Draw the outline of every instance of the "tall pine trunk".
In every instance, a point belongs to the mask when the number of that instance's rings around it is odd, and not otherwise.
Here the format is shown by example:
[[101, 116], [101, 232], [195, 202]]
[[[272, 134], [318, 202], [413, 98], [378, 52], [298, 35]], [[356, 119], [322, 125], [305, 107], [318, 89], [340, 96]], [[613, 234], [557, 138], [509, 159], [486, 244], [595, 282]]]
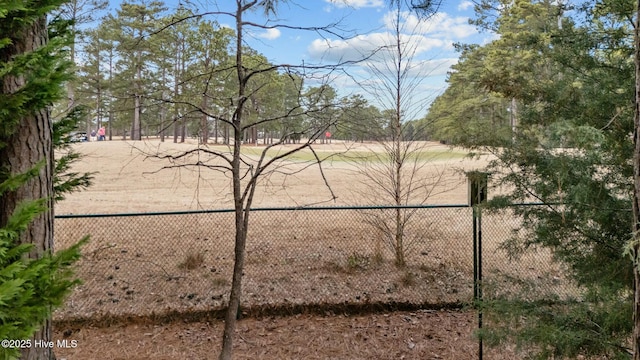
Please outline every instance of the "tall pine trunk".
[[[20, 119], [17, 131], [6, 138], [0, 138], [6, 146], [0, 148], [0, 168], [8, 168], [12, 175], [24, 173], [33, 168], [39, 163], [44, 162], [38, 176], [31, 179], [24, 185], [15, 190], [4, 193], [0, 198], [0, 227], [4, 227], [7, 223], [8, 219], [21, 202], [43, 198], [48, 199], [48, 210], [42, 213], [32, 222], [20, 238], [20, 242], [33, 244], [34, 247], [30, 254], [30, 258], [38, 258], [53, 247], [53, 162], [52, 123], [47, 109], [42, 109], [32, 114], [29, 114]], [[33, 51], [46, 44], [48, 40], [46, 21], [46, 17], [41, 17], [36, 21], [24, 27], [23, 31], [12, 36], [13, 44], [0, 50], [0, 62], [6, 63], [15, 56]], [[2, 82], [2, 93], [7, 94], [14, 94], [25, 86], [25, 79], [20, 76], [5, 76]], [[32, 347], [23, 351], [22, 359], [54, 359], [52, 348]], [[51, 341], [51, 331], [50, 320], [33, 336], [32, 341], [37, 340]]]
[[208, 116], [206, 112], [207, 110], [208, 104], [206, 94], [204, 94], [202, 100], [201, 106], [203, 110], [203, 111], [201, 115], [201, 122], [200, 126], [201, 130], [201, 144], [208, 144], [209, 133], [208, 128]]
[[634, 277], [634, 303], [633, 320], [634, 324], [633, 335], [633, 360], [640, 360], [640, 257], [640, 30], [638, 26], [640, 23], [640, 1], [636, 3], [636, 18], [634, 36], [635, 85], [634, 132], [634, 141], [635, 149], [633, 158], [634, 170], [634, 182], [635, 186], [633, 200], [633, 214], [634, 218], [633, 231], [634, 241], [633, 245]]

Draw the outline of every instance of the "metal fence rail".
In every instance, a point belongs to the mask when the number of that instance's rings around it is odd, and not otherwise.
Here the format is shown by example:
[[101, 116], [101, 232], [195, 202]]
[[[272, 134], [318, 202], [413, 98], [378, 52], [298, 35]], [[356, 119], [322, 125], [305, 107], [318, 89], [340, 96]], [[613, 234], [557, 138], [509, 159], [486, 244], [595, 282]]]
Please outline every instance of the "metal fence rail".
[[[472, 208], [462, 205], [445, 206], [387, 207], [281, 208], [251, 210], [246, 265], [243, 283], [243, 307], [259, 305], [391, 303], [396, 302], [417, 304], [434, 303], [471, 302], [473, 295]], [[234, 213], [229, 210], [187, 212], [105, 215], [66, 215], [55, 218], [55, 240], [57, 248], [65, 248], [89, 233], [91, 240], [83, 249], [76, 273], [83, 282], [53, 318], [60, 319], [109, 315], [147, 315], [173, 311], [210, 310], [224, 308], [228, 297], [233, 266]], [[543, 293], [559, 293], [576, 290], [564, 279], [562, 269], [543, 251], [517, 259], [511, 258], [498, 246], [519, 227], [519, 221], [508, 211], [483, 215], [484, 240], [482, 258], [488, 294], [518, 293], [524, 286], [536, 286]], [[394, 219], [397, 211], [409, 216], [402, 234], [408, 263], [404, 268], [395, 266], [395, 254], [384, 226], [392, 226], [389, 230], [393, 234], [393, 222], [380, 226], [379, 219]]]

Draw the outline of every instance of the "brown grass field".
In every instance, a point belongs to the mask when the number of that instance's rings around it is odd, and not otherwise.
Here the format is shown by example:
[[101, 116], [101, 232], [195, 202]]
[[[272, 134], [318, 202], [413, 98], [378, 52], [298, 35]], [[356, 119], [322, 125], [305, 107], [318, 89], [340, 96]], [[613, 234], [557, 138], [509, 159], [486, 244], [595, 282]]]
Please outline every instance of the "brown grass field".
[[[176, 144], [151, 140], [135, 143], [119, 141], [93, 142], [77, 144], [74, 148], [84, 154], [84, 159], [73, 170], [80, 172], [96, 172], [93, 186], [81, 192], [72, 194], [55, 208], [57, 214], [146, 212], [151, 211], [170, 211], [221, 208], [231, 208], [233, 203], [229, 175], [216, 171], [189, 167], [162, 169], [171, 164], [166, 160], [153, 157], [147, 154], [173, 154], [195, 148], [193, 143]], [[356, 157], [368, 152], [381, 151], [378, 144], [353, 144], [335, 143], [315, 146], [319, 156], [328, 158], [322, 165], [328, 183], [336, 197], [335, 201], [320, 174], [319, 167], [311, 164], [310, 150], [304, 150], [295, 160], [279, 162], [276, 172], [263, 177], [254, 200], [254, 207], [322, 205], [352, 205], [367, 204], [369, 199], [363, 199], [361, 193], [362, 177], [352, 163], [345, 158], [351, 154]], [[426, 143], [423, 150], [431, 164], [422, 168], [417, 174], [424, 179], [432, 178], [438, 173], [443, 172], [443, 178], [427, 203], [436, 204], [465, 204], [467, 200], [466, 178], [459, 171], [481, 168], [487, 160], [473, 160], [464, 157], [465, 153], [436, 143]], [[253, 158], [264, 148], [247, 146], [246, 153]], [[228, 151], [224, 146], [211, 146], [215, 150]], [[283, 146], [281, 150], [291, 149], [291, 146]], [[337, 153], [345, 156], [328, 157]], [[376, 198], [376, 205], [381, 200]]]
[[[278, 305], [406, 302], [435, 304], [469, 300], [472, 295], [468, 208], [418, 214], [422, 220], [408, 231], [416, 240], [407, 269], [396, 269], [391, 254], [365, 224], [363, 211], [339, 212], [255, 212], [251, 220], [243, 304], [263, 306]], [[92, 236], [77, 270], [84, 282], [54, 317], [59, 320], [161, 314], [168, 311], [195, 312], [223, 308], [232, 267], [232, 213], [190, 217], [191, 224], [179, 224], [174, 217], [64, 219], [56, 222], [56, 246], [64, 247], [88, 233]], [[367, 315], [348, 315], [337, 310], [322, 315], [266, 316], [241, 319], [234, 350], [237, 359], [468, 359], [477, 357], [477, 343], [472, 334], [476, 323], [473, 311], [400, 311]], [[231, 208], [229, 175], [218, 171], [185, 167], [162, 169], [173, 163], [148, 154], [167, 155], [195, 148], [195, 143], [175, 144], [152, 140], [134, 143], [121, 141], [92, 142], [73, 145], [85, 156], [73, 171], [96, 172], [93, 187], [70, 195], [56, 207], [56, 214], [113, 214]], [[149, 318], [137, 318], [127, 323], [117, 321], [109, 327], [58, 322], [55, 339], [67, 338], [79, 341], [76, 349], [57, 349], [58, 359], [215, 359], [222, 329], [220, 320], [150, 322]], [[351, 154], [358, 158], [381, 148], [373, 144], [332, 144], [315, 146], [320, 157], [335, 155], [323, 163], [324, 180], [318, 167], [310, 164], [310, 151], [278, 164], [277, 171], [267, 175], [258, 187], [253, 207], [332, 206], [385, 204], [384, 196], [371, 193], [356, 165], [345, 158]], [[431, 143], [425, 144], [424, 165], [416, 174], [418, 179], [438, 178], [427, 204], [466, 204], [467, 186], [462, 170], [480, 169], [487, 161], [466, 159], [462, 151]], [[505, 266], [508, 258], [498, 253], [497, 246], [512, 228], [488, 227], [486, 252], [494, 254], [488, 262], [486, 273], [525, 270], [549, 261], [548, 255], [540, 254], [529, 262]], [[559, 269], [550, 265], [535, 281], [551, 284], [559, 278]], [[486, 352], [487, 359], [517, 359], [511, 348]], [[245, 147], [246, 153], [254, 160], [262, 147]], [[209, 159], [191, 157], [188, 161]], [[209, 148], [224, 151], [222, 146]]]

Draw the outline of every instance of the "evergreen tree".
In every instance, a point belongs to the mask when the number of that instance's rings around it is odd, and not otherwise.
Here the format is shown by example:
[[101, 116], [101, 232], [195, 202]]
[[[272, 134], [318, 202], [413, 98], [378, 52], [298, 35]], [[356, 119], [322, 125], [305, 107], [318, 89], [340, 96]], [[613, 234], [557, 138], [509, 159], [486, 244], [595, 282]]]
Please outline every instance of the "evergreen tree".
[[54, 166], [53, 147], [64, 139], [58, 131], [54, 132], [48, 107], [54, 102], [62, 99], [64, 92], [63, 83], [69, 79], [69, 63], [63, 50], [68, 47], [68, 23], [57, 22], [48, 27], [47, 14], [61, 5], [62, 1], [53, 0], [38, 3], [6, 2], [0, 4], [0, 98], [0, 339], [25, 339], [31, 346], [22, 348], [0, 347], [0, 358], [53, 359], [53, 348], [36, 347], [34, 340], [51, 341], [50, 317], [54, 308], [60, 305], [75, 283], [71, 275], [70, 266], [79, 256], [79, 244], [53, 254], [53, 206], [55, 199], [71, 189], [67, 180], [83, 182], [83, 176], [56, 174], [56, 171], [65, 171], [65, 165]]
[[[232, 90], [229, 85], [233, 82], [229, 80], [233, 75], [231, 68], [230, 46], [234, 37], [234, 32], [228, 28], [220, 27], [217, 23], [203, 20], [194, 25], [193, 29], [188, 33], [187, 45], [193, 54], [189, 57], [197, 60], [188, 65], [186, 77], [191, 95], [189, 99], [200, 98], [199, 111], [200, 109], [199, 120], [195, 124], [193, 133], [198, 133], [201, 143], [206, 144], [210, 135], [209, 114], [220, 113], [224, 108], [227, 99], [231, 96]], [[214, 118], [214, 127], [213, 131], [217, 142], [218, 121]]]
[[423, 137], [429, 137], [449, 143], [471, 147], [493, 145], [500, 146], [508, 143], [512, 135], [508, 110], [509, 100], [498, 93], [486, 90], [479, 82], [483, 71], [488, 46], [483, 47], [458, 45], [461, 52], [458, 64], [453, 65], [447, 79], [448, 89], [432, 103], [426, 116], [419, 122], [426, 133], [419, 134]]
[[[631, 265], [622, 253], [631, 236], [628, 225], [632, 222], [631, 199], [633, 188], [633, 169], [629, 159], [633, 146], [630, 135], [633, 131], [633, 74], [630, 8], [608, 2], [585, 8], [573, 15], [586, 17], [574, 21], [563, 13], [562, 4], [556, 2], [519, 0], [515, 1], [483, 1], [477, 8], [482, 11], [476, 23], [499, 32], [500, 38], [483, 47], [470, 48], [450, 80], [471, 79], [467, 87], [459, 85], [443, 97], [439, 108], [444, 109], [448, 100], [458, 114], [477, 111], [480, 98], [484, 97], [509, 110], [511, 136], [472, 138], [458, 137], [461, 144], [490, 151], [497, 157], [488, 168], [495, 182], [512, 190], [493, 199], [491, 205], [500, 208], [524, 201], [539, 201], [545, 206], [513, 208], [514, 213], [522, 218], [523, 236], [514, 236], [502, 246], [510, 255], [517, 256], [536, 248], [548, 249], [568, 270], [569, 275], [584, 291], [570, 299], [544, 293], [532, 284], [514, 297], [491, 293], [487, 287], [485, 311], [494, 324], [481, 335], [491, 343], [513, 341], [527, 349], [531, 358], [553, 358], [574, 357], [578, 355], [605, 355], [609, 358], [628, 358], [627, 340], [632, 327], [633, 277]], [[540, 295], [539, 299], [530, 301], [532, 294]], [[468, 118], [453, 114], [461, 122]], [[499, 123], [504, 126], [506, 119], [502, 116]]]
[[167, 9], [162, 1], [149, 1], [143, 0], [138, 2], [122, 2], [115, 18], [110, 19], [110, 23], [114, 30], [118, 29], [116, 39], [119, 56], [118, 65], [121, 70], [119, 74], [122, 78], [124, 95], [132, 104], [132, 110], [131, 131], [131, 140], [141, 140], [142, 128], [142, 111], [146, 94], [150, 93], [149, 79], [153, 71], [151, 67], [153, 56], [153, 45], [149, 35], [154, 31], [158, 24], [158, 20], [162, 12]]
[[356, 94], [349, 97], [345, 97], [340, 100], [340, 113], [339, 118], [334, 136], [339, 139], [351, 141], [358, 141], [362, 142], [368, 140], [381, 139], [383, 136], [385, 124], [383, 123], [380, 111], [376, 106], [369, 104], [367, 100], [360, 94]]

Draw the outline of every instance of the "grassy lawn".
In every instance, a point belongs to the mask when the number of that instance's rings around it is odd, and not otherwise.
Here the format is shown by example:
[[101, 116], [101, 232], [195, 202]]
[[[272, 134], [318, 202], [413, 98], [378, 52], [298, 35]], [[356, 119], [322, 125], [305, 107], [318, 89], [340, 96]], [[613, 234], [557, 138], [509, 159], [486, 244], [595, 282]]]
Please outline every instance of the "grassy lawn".
[[[380, 162], [388, 160], [388, 154], [381, 152], [355, 150], [347, 151], [322, 151], [316, 150], [317, 156], [324, 161], [351, 162], [380, 161]], [[449, 150], [435, 149], [424, 149], [413, 153], [409, 156], [409, 160], [416, 159], [420, 161], [437, 161], [459, 159], [463, 158], [467, 156], [467, 152]], [[304, 162], [315, 160], [314, 154], [309, 150], [305, 149], [289, 156], [285, 160]], [[243, 154], [254, 156], [260, 156], [264, 148], [247, 147], [242, 149]], [[287, 151], [280, 149], [271, 149], [267, 151], [267, 157], [272, 158]]]

